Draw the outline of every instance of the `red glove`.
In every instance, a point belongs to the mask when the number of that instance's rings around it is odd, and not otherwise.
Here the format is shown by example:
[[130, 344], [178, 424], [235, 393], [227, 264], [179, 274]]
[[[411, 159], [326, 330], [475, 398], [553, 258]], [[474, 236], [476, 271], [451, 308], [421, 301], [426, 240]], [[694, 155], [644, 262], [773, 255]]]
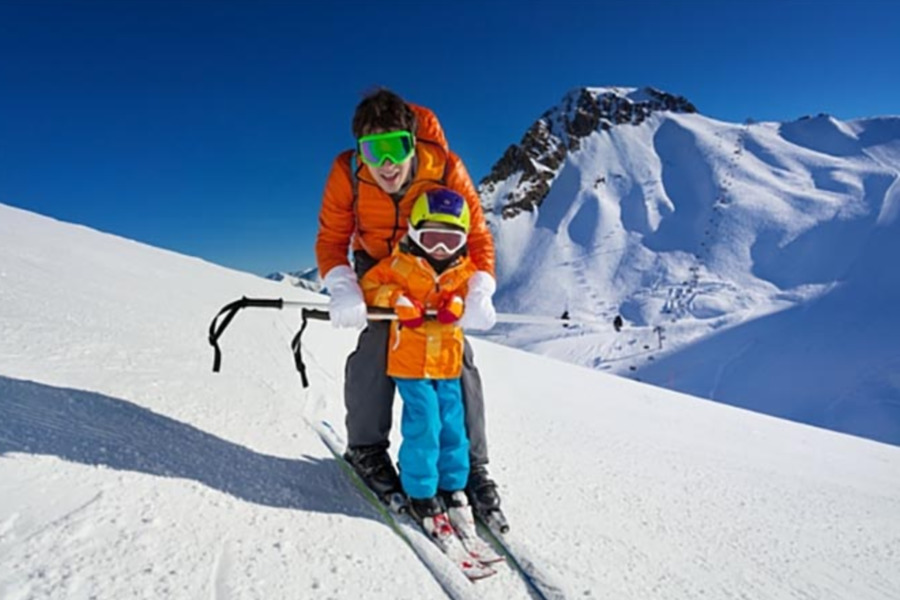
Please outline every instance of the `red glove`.
[[424, 324], [425, 312], [424, 306], [418, 300], [410, 298], [404, 294], [400, 294], [394, 303], [394, 310], [402, 327], [416, 328]]
[[464, 311], [464, 301], [459, 295], [453, 295], [446, 298], [438, 309], [437, 316], [438, 321], [443, 324], [451, 324], [456, 322], [462, 315]]

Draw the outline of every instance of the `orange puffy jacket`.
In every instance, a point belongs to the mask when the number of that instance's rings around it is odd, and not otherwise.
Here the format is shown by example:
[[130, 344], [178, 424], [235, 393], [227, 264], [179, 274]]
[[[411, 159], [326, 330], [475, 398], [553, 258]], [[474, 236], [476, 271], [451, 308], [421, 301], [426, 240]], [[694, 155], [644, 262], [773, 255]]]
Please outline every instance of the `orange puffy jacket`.
[[[367, 305], [392, 309], [397, 298], [403, 294], [422, 303], [426, 310], [437, 310], [445, 300], [454, 294], [465, 297], [468, 280], [477, 270], [470, 258], [463, 256], [439, 275], [425, 259], [406, 252], [405, 245], [401, 243], [388, 258], [382, 260], [362, 277], [361, 285]], [[394, 377], [410, 378], [448, 379], [460, 377], [462, 368], [463, 344], [463, 330], [455, 324], [445, 324], [427, 318], [422, 326], [415, 328], [403, 328], [398, 321], [391, 322], [387, 374]]]
[[485, 221], [479, 198], [467, 170], [458, 156], [449, 151], [442, 129], [434, 113], [426, 108], [410, 104], [417, 117], [416, 168], [412, 181], [402, 198], [396, 201], [379, 187], [370, 174], [367, 166], [356, 160], [357, 192], [355, 202], [350, 168], [353, 150], [344, 151], [335, 159], [325, 187], [319, 218], [319, 228], [316, 243], [316, 255], [319, 272], [323, 278], [334, 266], [348, 265], [348, 249], [363, 250], [377, 261], [387, 257], [407, 231], [407, 219], [416, 198], [427, 190], [443, 185], [461, 194], [468, 202], [471, 215], [471, 224], [468, 241], [469, 254], [478, 269], [494, 275], [495, 259], [493, 241]]

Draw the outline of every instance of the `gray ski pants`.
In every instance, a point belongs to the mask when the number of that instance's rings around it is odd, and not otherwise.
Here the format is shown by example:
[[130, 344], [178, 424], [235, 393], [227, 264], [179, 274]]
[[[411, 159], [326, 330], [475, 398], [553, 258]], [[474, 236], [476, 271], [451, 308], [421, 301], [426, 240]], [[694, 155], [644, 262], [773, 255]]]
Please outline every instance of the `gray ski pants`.
[[[372, 321], [360, 334], [356, 350], [348, 357], [345, 370], [345, 388], [346, 424], [349, 446], [388, 445], [392, 421], [392, 413], [395, 390], [394, 382], [386, 373], [390, 323], [386, 321]], [[480, 375], [474, 364], [472, 347], [466, 339], [464, 348], [463, 367], [461, 379], [465, 409], [466, 425], [470, 443], [470, 458], [472, 466], [487, 465], [488, 459], [485, 425], [483, 391]]]

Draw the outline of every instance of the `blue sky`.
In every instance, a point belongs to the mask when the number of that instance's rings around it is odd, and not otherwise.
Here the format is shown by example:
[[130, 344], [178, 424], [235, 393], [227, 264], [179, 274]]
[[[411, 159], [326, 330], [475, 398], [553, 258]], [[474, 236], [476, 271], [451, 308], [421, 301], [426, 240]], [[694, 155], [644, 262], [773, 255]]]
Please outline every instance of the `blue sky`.
[[825, 111], [843, 119], [900, 113], [900, 3], [891, 0], [747, 1], [557, 1], [526, 8], [522, 1], [405, 2], [173, 1], [91, 1], [0, 0], [0, 201], [258, 274], [312, 266], [317, 214], [324, 181], [334, 155], [353, 144], [349, 119], [364, 90], [384, 84], [411, 100], [434, 108], [476, 182], [543, 111], [557, 103], [567, 90], [582, 85], [654, 86], [689, 98], [703, 114], [725, 120], [788, 120]]

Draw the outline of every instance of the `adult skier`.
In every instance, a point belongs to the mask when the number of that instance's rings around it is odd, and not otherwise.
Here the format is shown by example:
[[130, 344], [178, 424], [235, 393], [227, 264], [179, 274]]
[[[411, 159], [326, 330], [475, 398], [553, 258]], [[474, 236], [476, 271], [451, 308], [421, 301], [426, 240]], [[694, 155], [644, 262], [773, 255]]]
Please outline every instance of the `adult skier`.
[[[357, 147], [337, 155], [324, 189], [316, 246], [317, 264], [331, 295], [329, 309], [333, 326], [362, 329], [355, 351], [347, 358], [344, 393], [348, 447], [345, 457], [371, 489], [384, 498], [402, 487], [388, 452], [395, 384], [387, 374], [387, 354], [390, 325], [383, 321], [366, 321], [367, 307], [358, 281], [380, 260], [389, 256], [408, 230], [408, 218], [415, 200], [429, 189], [443, 185], [464, 197], [470, 216], [467, 252], [476, 271], [468, 282], [464, 312], [458, 324], [465, 330], [488, 330], [497, 319], [491, 298], [495, 290], [493, 241], [485, 222], [478, 195], [462, 162], [450, 149], [438, 120], [430, 110], [408, 103], [390, 90], [381, 89], [363, 99], [357, 107], [351, 124]], [[464, 345], [461, 381], [470, 456], [470, 469], [465, 491], [475, 512], [485, 518], [501, 508], [496, 485], [487, 472], [488, 457], [482, 384], [467, 340]], [[352, 266], [347, 256], [352, 251]]]

